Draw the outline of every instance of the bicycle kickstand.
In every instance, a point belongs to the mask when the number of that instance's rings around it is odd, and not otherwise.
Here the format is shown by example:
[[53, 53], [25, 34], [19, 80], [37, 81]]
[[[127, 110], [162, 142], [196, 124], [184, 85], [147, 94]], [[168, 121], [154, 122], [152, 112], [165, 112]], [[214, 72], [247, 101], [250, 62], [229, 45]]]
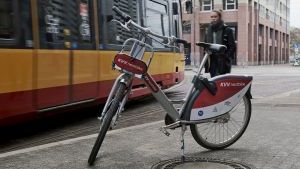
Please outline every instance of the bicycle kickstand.
[[184, 163], [186, 158], [185, 155], [184, 148], [185, 150], [184, 135], [187, 129], [186, 125], [182, 125], [181, 128], [181, 162]]

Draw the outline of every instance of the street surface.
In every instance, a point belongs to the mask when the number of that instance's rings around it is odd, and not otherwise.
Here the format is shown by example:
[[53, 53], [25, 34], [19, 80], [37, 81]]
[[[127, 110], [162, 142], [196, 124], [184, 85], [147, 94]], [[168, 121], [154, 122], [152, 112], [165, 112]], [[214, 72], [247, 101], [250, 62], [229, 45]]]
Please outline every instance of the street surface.
[[[252, 116], [248, 128], [240, 140], [226, 150], [218, 151], [208, 151], [197, 144], [193, 139], [189, 131], [186, 135], [186, 152], [188, 156], [208, 158], [226, 159], [249, 164], [259, 169], [300, 169], [300, 161], [300, 68], [287, 65], [278, 65], [274, 66], [264, 66], [234, 67], [232, 73], [237, 74], [246, 74], [254, 76], [252, 91], [253, 98], [252, 103]], [[58, 120], [52, 119], [23, 126], [19, 128], [12, 128], [8, 131], [1, 131], [0, 154], [0, 168], [87, 168], [86, 161], [95, 140], [98, 124], [96, 114], [94, 109], [85, 109], [73, 114], [69, 119], [62, 117]], [[170, 137], [164, 136], [158, 129], [163, 123], [163, 109], [150, 97], [142, 100], [132, 101], [127, 105], [125, 110], [116, 129], [109, 131], [97, 159], [95, 168], [135, 168], [139, 169], [148, 168], [162, 160], [177, 158], [180, 154], [180, 140], [179, 130], [172, 131]], [[168, 93], [171, 98], [183, 97], [194, 73], [192, 69], [186, 72], [186, 83]]]

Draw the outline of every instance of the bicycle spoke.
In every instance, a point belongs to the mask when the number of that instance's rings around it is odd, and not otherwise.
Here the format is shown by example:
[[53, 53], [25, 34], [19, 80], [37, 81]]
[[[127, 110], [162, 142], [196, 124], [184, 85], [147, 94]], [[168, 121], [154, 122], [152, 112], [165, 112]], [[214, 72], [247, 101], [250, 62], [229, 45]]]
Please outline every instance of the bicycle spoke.
[[218, 126], [219, 126], [219, 142], [221, 142], [221, 128], [220, 124], [221, 126], [220, 122]]
[[216, 125], [214, 125], [215, 127], [215, 134], [214, 132], [215, 143], [217, 143], [216, 140]]
[[211, 132], [212, 128], [213, 127], [209, 127], [213, 124], [208, 124], [207, 128], [208, 126], [208, 132], [206, 132], [206, 134], [202, 135], [205, 137]]
[[241, 102], [237, 103], [239, 104], [235, 106], [230, 112], [231, 115], [234, 114], [239, 107], [243, 102], [242, 100]]
[[229, 126], [229, 122], [227, 126], [228, 132], [229, 130], [231, 134], [232, 132], [233, 136], [235, 134], [234, 130], [233, 132]]
[[233, 126], [239, 130], [241, 129], [242, 125], [240, 125], [237, 123], [235, 121], [233, 117], [232, 116], [230, 122], [231, 122]]
[[[206, 125], [206, 128], [203, 130], [201, 131], [205, 131], [209, 129], [209, 125]], [[201, 128], [201, 126], [198, 127]], [[198, 124], [201, 125], [203, 124]]]
[[[249, 113], [249, 103], [251, 104], [248, 98], [244, 97], [235, 107], [222, 117], [218, 117], [212, 120], [213, 121], [208, 123], [202, 124], [197, 126], [196, 130], [199, 129], [196, 136], [194, 129], [192, 132], [193, 136], [199, 144], [206, 148], [211, 149], [222, 149], [227, 147], [234, 143], [241, 135], [245, 128], [249, 119], [251, 111]], [[201, 131], [201, 133], [198, 132]]]
[[234, 119], [236, 118], [231, 117], [231, 120], [237, 124], [238, 126], [240, 122], [241, 124], [242, 122], [241, 126], [243, 126], [244, 122], [245, 121], [239, 121]]

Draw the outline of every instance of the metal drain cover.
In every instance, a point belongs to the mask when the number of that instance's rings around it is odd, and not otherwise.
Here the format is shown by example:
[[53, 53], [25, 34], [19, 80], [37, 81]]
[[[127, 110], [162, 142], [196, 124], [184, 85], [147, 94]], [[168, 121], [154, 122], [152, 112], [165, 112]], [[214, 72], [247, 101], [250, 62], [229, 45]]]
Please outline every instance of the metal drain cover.
[[254, 168], [242, 163], [224, 160], [215, 159], [203, 158], [191, 157], [187, 157], [185, 163], [181, 163], [181, 159], [177, 159], [162, 161], [152, 167], [152, 169], [254, 169]]

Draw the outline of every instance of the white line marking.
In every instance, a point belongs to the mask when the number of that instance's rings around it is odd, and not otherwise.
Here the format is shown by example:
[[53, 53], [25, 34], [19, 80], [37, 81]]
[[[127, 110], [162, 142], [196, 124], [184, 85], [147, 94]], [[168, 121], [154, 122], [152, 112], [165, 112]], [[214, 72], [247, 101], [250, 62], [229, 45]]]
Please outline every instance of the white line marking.
[[[18, 150], [13, 151], [0, 154], [0, 158], [21, 154], [30, 152], [40, 150], [57, 146], [66, 145], [71, 144], [76, 142], [93, 138], [95, 138], [99, 135], [97, 134], [93, 134], [85, 136], [70, 139], [56, 142], [51, 143], [37, 146], [32, 147]], [[159, 121], [143, 124], [135, 126], [128, 127], [110, 131], [108, 131], [107, 135], [113, 134], [135, 129], [140, 129], [145, 127], [157, 125], [163, 122], [162, 120], [160, 121]]]

